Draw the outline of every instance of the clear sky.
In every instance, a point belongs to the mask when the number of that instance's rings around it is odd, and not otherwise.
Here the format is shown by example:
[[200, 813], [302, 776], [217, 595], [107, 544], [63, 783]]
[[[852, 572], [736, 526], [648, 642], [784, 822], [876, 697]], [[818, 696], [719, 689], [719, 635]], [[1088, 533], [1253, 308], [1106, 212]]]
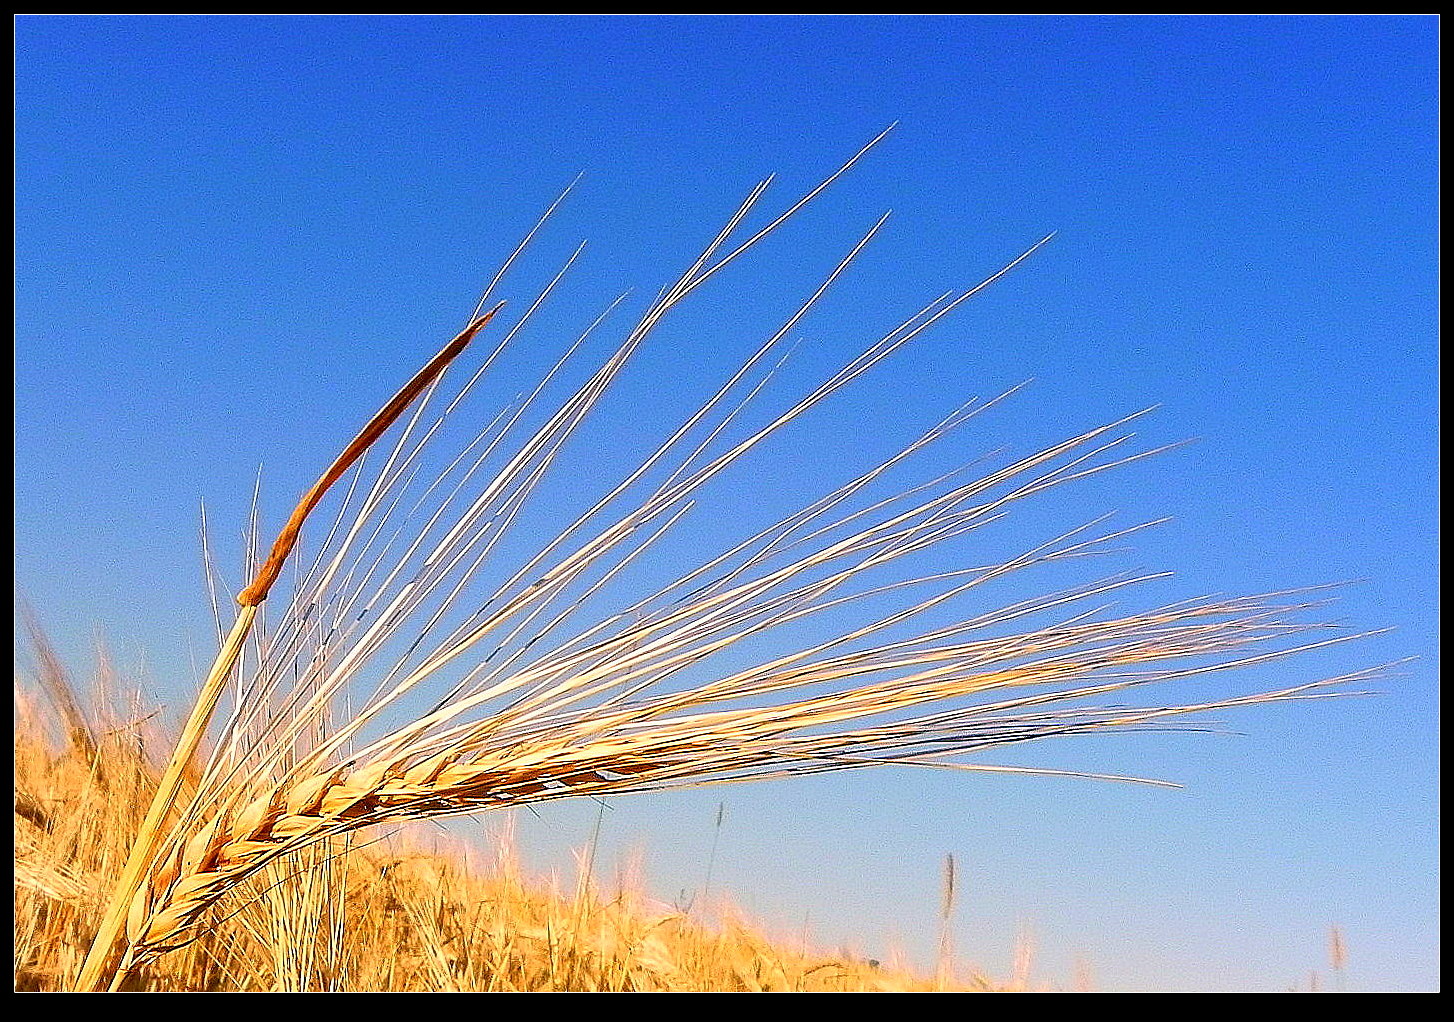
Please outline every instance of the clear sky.
[[[583, 238], [590, 242], [558, 307], [561, 334], [537, 333], [540, 359], [607, 298], [631, 287], [637, 311], [689, 261], [761, 176], [779, 174], [766, 205], [781, 210], [893, 121], [886, 141], [760, 254], [703, 292], [695, 312], [651, 345], [604, 412], [597, 444], [645, 442], [667, 426], [678, 395], [704, 395], [888, 208], [891, 220], [803, 336], [783, 383], [808, 385], [932, 296], [976, 282], [1052, 230], [1059, 234], [1028, 262], [765, 451], [702, 542], [816, 493], [976, 395], [1035, 381], [928, 462], [950, 466], [1003, 444], [1020, 452], [1159, 402], [1140, 430], [1147, 447], [1193, 437], [1197, 442], [1045, 501], [1023, 527], [1078, 523], [1103, 511], [1174, 521], [1138, 537], [1120, 566], [1177, 571], [1149, 600], [1356, 580], [1327, 614], [1354, 630], [1393, 629], [1329, 653], [1218, 681], [1223, 697], [1414, 656], [1370, 698], [1259, 708], [1217, 718], [1235, 734], [1175, 734], [1028, 746], [1015, 763], [1157, 776], [1186, 784], [1180, 791], [1051, 778], [889, 769], [614, 801], [601, 822], [602, 875], [638, 854], [648, 886], [665, 902], [690, 898], [707, 881], [771, 931], [928, 964], [937, 945], [940, 863], [953, 853], [962, 879], [953, 941], [961, 962], [1006, 976], [1018, 933], [1034, 939], [1036, 979], [1070, 987], [1079, 969], [1098, 989], [1284, 989], [1330, 975], [1326, 935], [1336, 923], [1348, 944], [1347, 989], [1437, 988], [1437, 22], [1431, 18], [23, 18], [16, 21], [16, 580], [79, 675], [90, 671], [97, 638], [168, 712], [178, 712], [214, 650], [196, 528], [200, 501], [232, 583], [257, 466], [270, 529], [367, 415], [466, 320], [486, 279], [561, 188], [582, 177], [512, 286], [525, 296]], [[566, 872], [596, 823], [596, 806], [559, 804], [515, 820], [528, 867]]]

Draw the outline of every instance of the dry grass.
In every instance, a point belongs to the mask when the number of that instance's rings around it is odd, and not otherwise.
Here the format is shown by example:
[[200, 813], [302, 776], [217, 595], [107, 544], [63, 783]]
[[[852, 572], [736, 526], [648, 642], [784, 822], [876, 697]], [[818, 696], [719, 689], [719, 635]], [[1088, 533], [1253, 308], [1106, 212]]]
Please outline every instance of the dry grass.
[[[978, 474], [963, 470], [894, 490], [884, 483], [995, 402], [969, 402], [898, 453], [731, 547], [681, 565], [666, 584], [626, 583], [636, 563], [691, 514], [698, 499], [754, 450], [1009, 272], [1047, 238], [967, 290], [925, 304], [800, 398], [764, 412], [764, 388], [795, 329], [884, 223], [878, 222], [728, 380], [570, 523], [543, 537], [524, 524], [542, 480], [638, 350], [674, 309], [816, 197], [859, 156], [760, 230], [738, 241], [768, 182], [755, 189], [700, 257], [653, 301], [579, 387], [558, 394], [560, 380], [618, 303], [585, 329], [538, 385], [449, 450], [445, 440], [479, 380], [550, 298], [571, 262], [541, 292], [490, 323], [500, 338], [471, 375], [447, 394], [444, 369], [501, 308], [480, 317], [517, 257], [513, 254], [486, 290], [467, 327], [375, 417], [304, 498], [265, 558], [254, 534], [251, 575], [230, 630], [218, 608], [219, 654], [114, 888], [78, 988], [116, 987], [200, 939], [198, 924], [234, 896], [377, 825], [582, 796], [606, 796], [896, 763], [996, 770], [969, 755], [1051, 736], [1163, 726], [1169, 716], [1316, 695], [1367, 673], [1209, 703], [1124, 703], [1148, 685], [1248, 666], [1344, 638], [1308, 638], [1305, 595], [1191, 600], [1143, 611], [1112, 611], [1109, 603], [1149, 577], [1112, 576], [1002, 604], [972, 605], [993, 582], [1096, 554], [1141, 526], [1109, 529], [1102, 519], [1022, 542], [1017, 554], [978, 561], [964, 546], [1028, 499], [1155, 452], [1129, 452], [1129, 416]], [[297, 565], [275, 616], [262, 614], [275, 579], [331, 483], [349, 480], [309, 563]], [[211, 747], [202, 740], [229, 684], [232, 694]], [[391, 443], [354, 465], [399, 417]], [[805, 641], [804, 625], [830, 628]]]

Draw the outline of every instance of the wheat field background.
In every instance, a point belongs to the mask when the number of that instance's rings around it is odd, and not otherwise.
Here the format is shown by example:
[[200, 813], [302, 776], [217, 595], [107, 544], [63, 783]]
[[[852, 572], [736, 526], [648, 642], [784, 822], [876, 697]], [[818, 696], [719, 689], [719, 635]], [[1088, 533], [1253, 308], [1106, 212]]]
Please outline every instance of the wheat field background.
[[[17, 628], [16, 986], [176, 989], [1437, 989], [1437, 442], [1433, 23], [1430, 19], [532, 18], [25, 18], [17, 20], [16, 581], [38, 624]], [[398, 403], [358, 463], [339, 453], [393, 393]], [[211, 666], [218, 706], [186, 722]], [[332, 462], [340, 470], [316, 508], [303, 496]]]
[[[946, 961], [933, 973], [768, 938], [726, 910], [704, 922], [701, 911], [652, 899], [641, 877], [618, 871], [609, 887], [596, 882], [588, 845], [575, 878], [533, 877], [522, 870], [507, 832], [483, 849], [418, 830], [364, 842], [346, 852], [341, 842], [286, 861], [253, 882], [202, 940], [129, 978], [125, 991], [388, 992], [942, 992], [1028, 989], [1029, 972], [997, 981]], [[97, 678], [88, 698], [112, 704], [108, 712], [82, 704], [70, 678], [50, 654], [43, 634], [35, 633], [42, 672], [18, 690], [16, 731], [15, 988], [27, 992], [70, 990], [92, 939], [100, 906], [135, 833], [157, 777], [141, 754], [150, 746], [172, 744], [146, 721], [131, 716], [139, 703], [114, 676]]]

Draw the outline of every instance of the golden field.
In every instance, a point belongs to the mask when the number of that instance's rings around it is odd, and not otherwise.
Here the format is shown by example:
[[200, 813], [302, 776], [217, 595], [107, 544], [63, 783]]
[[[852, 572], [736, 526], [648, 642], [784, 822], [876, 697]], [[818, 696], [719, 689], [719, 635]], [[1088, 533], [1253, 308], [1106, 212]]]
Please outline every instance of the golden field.
[[[124, 989], [150, 991], [681, 991], [846, 992], [1023, 989], [1024, 977], [1003, 984], [944, 966], [932, 977], [854, 957], [787, 946], [736, 920], [710, 925], [687, 912], [655, 901], [628, 875], [604, 891], [582, 877], [566, 892], [552, 881], [528, 877], [504, 839], [484, 863], [466, 851], [396, 830], [383, 837], [365, 833], [348, 855], [325, 856], [318, 848], [291, 856], [245, 886], [199, 928], [199, 938], [134, 972]], [[40, 690], [17, 684], [15, 744], [15, 988], [24, 991], [65, 991], [72, 986], [94, 936], [105, 895], [116, 880], [150, 800], [157, 772], [148, 752], [167, 749], [133, 698], [125, 711], [103, 715], [80, 708], [55, 660]]]

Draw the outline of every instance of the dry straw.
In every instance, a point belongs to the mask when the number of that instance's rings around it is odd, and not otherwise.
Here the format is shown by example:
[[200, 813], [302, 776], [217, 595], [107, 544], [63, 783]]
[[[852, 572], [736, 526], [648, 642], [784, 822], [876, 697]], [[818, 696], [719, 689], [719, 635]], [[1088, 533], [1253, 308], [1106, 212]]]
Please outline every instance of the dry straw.
[[[1103, 601], [1146, 577], [1114, 577], [937, 623], [966, 596], [1007, 575], [1096, 552], [1126, 532], [1090, 522], [993, 564], [922, 569], [923, 556], [992, 522], [1029, 496], [1155, 452], [1121, 454], [1126, 420], [1091, 430], [974, 478], [963, 471], [881, 495], [889, 474], [995, 402], [969, 402], [882, 463], [724, 552], [690, 564], [650, 594], [601, 609], [619, 579], [683, 519], [705, 487], [767, 439], [866, 372], [1025, 259], [1041, 242], [975, 287], [932, 301], [760, 428], [742, 428], [792, 331], [883, 224], [881, 220], [733, 375], [599, 501], [516, 561], [522, 512], [566, 444], [653, 330], [677, 304], [788, 221], [878, 141], [745, 241], [735, 241], [769, 183], [756, 187], [716, 237], [574, 393], [551, 404], [550, 386], [615, 304], [575, 341], [538, 387], [496, 416], [440, 471], [425, 468], [451, 414], [556, 288], [564, 269], [533, 299], [440, 413], [428, 413], [448, 366], [486, 326], [505, 321], [499, 305], [479, 316], [532, 232], [489, 285], [472, 322], [377, 415], [305, 497], [238, 600], [240, 608], [174, 753], [78, 982], [80, 990], [115, 989], [132, 970], [195, 937], [198, 923], [246, 880], [287, 854], [375, 824], [591, 796], [894, 764], [997, 770], [962, 756], [1044, 737], [1149, 726], [1183, 713], [1314, 695], [1369, 672], [1212, 703], [1135, 707], [1106, 703], [1148, 683], [1243, 667], [1334, 640], [1288, 642], [1310, 626], [1293, 621], [1307, 599], [1294, 596], [1192, 600], [1137, 613], [1109, 614]], [[297, 569], [279, 619], [265, 628], [260, 613], [312, 510], [358, 464], [311, 564]], [[803, 624], [857, 611], [853, 624], [818, 641], [793, 640]], [[229, 685], [232, 705], [205, 755], [202, 740]], [[360, 457], [398, 421], [398, 435], [375, 466]], [[762, 655], [762, 637], [787, 635], [796, 646]]]

